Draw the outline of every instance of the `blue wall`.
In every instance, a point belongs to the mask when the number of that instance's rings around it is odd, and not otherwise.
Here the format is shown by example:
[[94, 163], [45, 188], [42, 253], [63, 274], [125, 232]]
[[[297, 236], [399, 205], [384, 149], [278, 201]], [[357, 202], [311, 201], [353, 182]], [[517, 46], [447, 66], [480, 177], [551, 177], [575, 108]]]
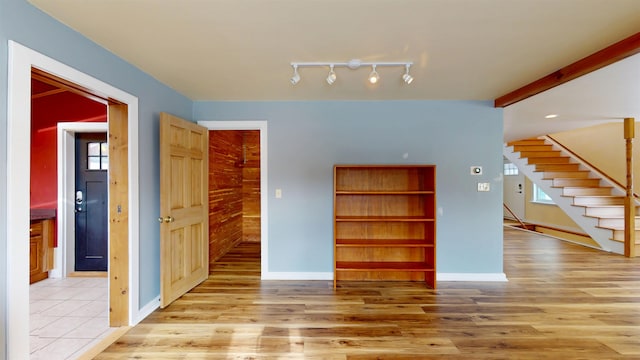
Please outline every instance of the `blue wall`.
[[[159, 210], [158, 120], [160, 111], [168, 112], [187, 119], [209, 120], [268, 119], [269, 189], [283, 188], [283, 199], [275, 199], [269, 194], [269, 272], [332, 272], [332, 166], [336, 163], [422, 163], [438, 165], [438, 205], [443, 211], [438, 220], [438, 271], [448, 273], [502, 273], [502, 205], [501, 178], [502, 110], [493, 108], [491, 102], [435, 101], [362, 102], [193, 102], [38, 10], [23, 0], [0, 0], [0, 147], [0, 173], [6, 173], [7, 99], [7, 40], [13, 40], [125, 91], [139, 98], [140, 228], [140, 304], [144, 305], [159, 295], [159, 228], [156, 221]], [[0, 347], [0, 359], [5, 358], [6, 322], [6, 235], [3, 230], [0, 234]], [[6, 229], [6, 178], [0, 175], [0, 229]], [[469, 176], [471, 165], [483, 165], [486, 174], [478, 178]], [[477, 193], [477, 181], [492, 182], [492, 192]]]
[[[22, 0], [0, 0], [0, 110], [0, 173], [6, 174], [7, 98], [7, 41], [13, 40], [114, 86], [139, 98], [139, 140], [138, 138], [140, 187], [140, 304], [144, 305], [159, 295], [159, 228], [156, 220], [159, 214], [159, 169], [158, 146], [159, 129], [158, 124], [160, 111], [168, 112], [189, 119], [192, 112], [192, 101], [166, 86], [72, 30]], [[2, 323], [0, 337], [0, 348], [5, 349], [6, 272], [6, 234], [2, 230], [0, 237], [0, 296], [2, 303], [0, 309], [0, 319]], [[6, 229], [6, 178], [0, 175], [0, 228]]]
[[[194, 120], [268, 120], [269, 246], [269, 272], [332, 272], [333, 165], [339, 163], [353, 164], [364, 163], [384, 164], [403, 163], [437, 164], [437, 203], [442, 212], [437, 221], [437, 271], [443, 273], [502, 273], [502, 137], [503, 131], [502, 110], [493, 108], [492, 102], [454, 101], [391, 101], [377, 102], [355, 101], [318, 101], [314, 102], [195, 102], [193, 116]], [[477, 182], [491, 182], [492, 192], [477, 192]], [[485, 173], [480, 176], [469, 175], [472, 165], [482, 165]], [[282, 188], [283, 197], [277, 200], [273, 195], [275, 188]]]

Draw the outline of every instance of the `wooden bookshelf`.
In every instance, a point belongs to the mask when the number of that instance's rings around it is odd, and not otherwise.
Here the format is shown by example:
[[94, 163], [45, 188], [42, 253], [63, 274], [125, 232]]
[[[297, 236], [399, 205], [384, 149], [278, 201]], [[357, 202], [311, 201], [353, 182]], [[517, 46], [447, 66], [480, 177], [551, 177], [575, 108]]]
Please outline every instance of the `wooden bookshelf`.
[[335, 165], [334, 170], [334, 289], [340, 280], [424, 281], [430, 288], [435, 288], [436, 228], [436, 169], [434, 165]]

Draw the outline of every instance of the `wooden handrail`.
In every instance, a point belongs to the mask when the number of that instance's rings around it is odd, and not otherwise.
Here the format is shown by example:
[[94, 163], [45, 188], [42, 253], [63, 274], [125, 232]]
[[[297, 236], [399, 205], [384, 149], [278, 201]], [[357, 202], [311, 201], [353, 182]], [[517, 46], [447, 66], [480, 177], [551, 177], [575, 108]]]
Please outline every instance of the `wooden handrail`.
[[[596, 171], [610, 182], [614, 184], [624, 191], [627, 188], [618, 181], [614, 179], [594, 165], [579, 155], [568, 148], [550, 135], [544, 135], [550, 139], [563, 150], [569, 153], [576, 158]], [[640, 196], [634, 192], [633, 195], [637, 200]]]
[[526, 229], [526, 226], [524, 222], [505, 204], [507, 203], [503, 203], [504, 208], [506, 208], [509, 213], [515, 218], [524, 229]]

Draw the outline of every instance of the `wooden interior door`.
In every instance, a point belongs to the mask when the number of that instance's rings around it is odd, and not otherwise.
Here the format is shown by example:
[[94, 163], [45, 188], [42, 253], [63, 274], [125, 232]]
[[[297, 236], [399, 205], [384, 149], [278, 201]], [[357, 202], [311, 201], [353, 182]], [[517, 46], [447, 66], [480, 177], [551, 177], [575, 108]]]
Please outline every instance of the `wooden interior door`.
[[206, 279], [208, 274], [208, 129], [165, 113], [160, 114], [160, 208], [161, 260], [160, 264], [161, 288], [161, 307], [165, 307]]

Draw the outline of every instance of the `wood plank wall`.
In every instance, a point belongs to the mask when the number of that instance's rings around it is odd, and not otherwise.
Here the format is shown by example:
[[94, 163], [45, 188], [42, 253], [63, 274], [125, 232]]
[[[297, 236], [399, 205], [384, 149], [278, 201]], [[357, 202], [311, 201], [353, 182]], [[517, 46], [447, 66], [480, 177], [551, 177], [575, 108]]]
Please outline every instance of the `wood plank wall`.
[[231, 131], [210, 131], [209, 142], [209, 218], [210, 222], [209, 227], [209, 260], [211, 264], [218, 259], [242, 240], [242, 169], [236, 166], [242, 157], [242, 143], [243, 137], [241, 132]]
[[243, 241], [260, 242], [260, 146], [260, 132], [256, 130], [243, 131], [246, 160], [243, 165]]
[[216, 261], [241, 241], [260, 242], [260, 172], [259, 131], [217, 131], [210, 131], [209, 142], [209, 237], [209, 253], [210, 265]]

